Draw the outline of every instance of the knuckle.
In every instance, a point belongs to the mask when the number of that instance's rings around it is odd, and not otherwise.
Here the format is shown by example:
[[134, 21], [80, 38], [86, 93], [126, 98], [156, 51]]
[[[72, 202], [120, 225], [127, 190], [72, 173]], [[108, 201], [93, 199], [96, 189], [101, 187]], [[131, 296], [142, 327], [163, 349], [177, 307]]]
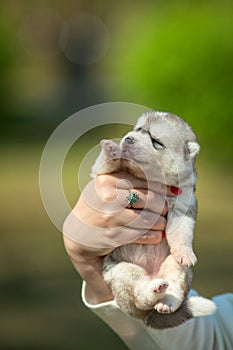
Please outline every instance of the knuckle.
[[110, 202], [116, 199], [116, 194], [111, 190], [106, 188], [102, 191], [101, 192], [101, 199], [105, 202]]
[[168, 210], [167, 204], [164, 198], [161, 196], [151, 191], [149, 191], [146, 197], [146, 202], [148, 207], [152, 209], [152, 210], [157, 212], [158, 214], [160, 213], [165, 216]]
[[116, 199], [116, 192], [110, 180], [110, 176], [107, 174], [105, 175], [103, 175], [97, 176], [96, 181], [96, 186], [97, 192], [101, 200], [102, 200], [105, 202], [110, 202]]
[[157, 211], [162, 213], [164, 210], [166, 203], [165, 199], [159, 195], [157, 195], [155, 199], [157, 204], [158, 209], [159, 210]]
[[101, 213], [103, 214], [99, 215], [98, 220], [98, 226], [104, 228], [108, 228], [112, 226], [113, 216], [113, 214], [111, 213]]
[[104, 187], [109, 186], [110, 182], [110, 176], [107, 174], [101, 174], [103, 175], [98, 175], [96, 178], [96, 180], [97, 186], [101, 186]]
[[150, 204], [154, 202], [155, 200], [155, 195], [152, 191], [148, 191], [146, 198], [146, 201]]
[[143, 211], [142, 214], [142, 218], [145, 224], [149, 226], [153, 224], [154, 220], [153, 216], [154, 218], [154, 216], [152, 212], [147, 211]]

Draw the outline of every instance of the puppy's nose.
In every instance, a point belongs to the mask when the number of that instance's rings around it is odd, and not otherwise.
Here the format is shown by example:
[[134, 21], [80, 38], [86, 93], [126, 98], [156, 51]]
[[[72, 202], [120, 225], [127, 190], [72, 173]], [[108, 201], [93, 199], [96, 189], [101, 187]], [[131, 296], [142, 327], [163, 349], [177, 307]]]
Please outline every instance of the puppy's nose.
[[135, 141], [134, 137], [130, 136], [132, 137], [127, 136], [129, 137], [126, 137], [124, 141], [128, 144], [133, 144]]

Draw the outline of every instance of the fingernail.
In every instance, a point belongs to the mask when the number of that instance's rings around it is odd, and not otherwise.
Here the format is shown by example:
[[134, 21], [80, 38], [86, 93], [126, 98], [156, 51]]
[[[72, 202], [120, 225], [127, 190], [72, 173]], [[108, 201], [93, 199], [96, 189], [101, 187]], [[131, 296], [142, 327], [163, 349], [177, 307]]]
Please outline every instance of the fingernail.
[[181, 194], [181, 192], [182, 192], [180, 188], [173, 186], [170, 187], [172, 193], [176, 195]]
[[162, 234], [162, 238], [163, 240], [166, 236], [166, 234], [163, 230]]

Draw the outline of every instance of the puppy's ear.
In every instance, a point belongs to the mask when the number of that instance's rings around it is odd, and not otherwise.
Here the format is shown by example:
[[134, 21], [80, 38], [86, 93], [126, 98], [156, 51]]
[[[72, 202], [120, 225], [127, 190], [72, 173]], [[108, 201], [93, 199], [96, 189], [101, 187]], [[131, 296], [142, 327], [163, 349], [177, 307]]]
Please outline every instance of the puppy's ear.
[[190, 159], [194, 159], [199, 152], [200, 150], [200, 146], [197, 142], [193, 141], [188, 141], [187, 143], [186, 141], [185, 153], [185, 157], [187, 160]]

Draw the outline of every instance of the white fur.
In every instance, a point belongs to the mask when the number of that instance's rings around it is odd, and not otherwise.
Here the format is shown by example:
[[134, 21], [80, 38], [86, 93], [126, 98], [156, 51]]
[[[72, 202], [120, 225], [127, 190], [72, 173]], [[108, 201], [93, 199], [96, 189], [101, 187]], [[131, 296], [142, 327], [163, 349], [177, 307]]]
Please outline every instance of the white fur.
[[216, 306], [212, 301], [202, 297], [196, 297], [192, 296], [194, 297], [189, 297], [187, 300], [187, 305], [190, 310], [191, 310], [194, 317], [205, 316], [210, 315], [216, 312]]

